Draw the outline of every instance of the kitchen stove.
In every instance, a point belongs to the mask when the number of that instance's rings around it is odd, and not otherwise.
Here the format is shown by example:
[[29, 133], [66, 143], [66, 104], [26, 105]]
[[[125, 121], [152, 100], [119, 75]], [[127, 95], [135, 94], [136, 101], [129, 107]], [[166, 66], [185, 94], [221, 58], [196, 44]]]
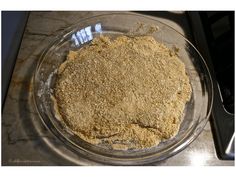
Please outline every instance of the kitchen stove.
[[195, 44], [199, 49], [203, 56], [206, 60], [210, 69], [214, 84], [214, 99], [211, 120], [210, 118], [217, 155], [221, 159], [230, 160], [234, 159], [235, 154], [234, 149], [234, 102], [235, 104], [234, 95], [234, 27], [234, 12], [229, 11], [225, 12], [205, 12], [189, 12], [188, 14], [190, 23], [192, 28]]

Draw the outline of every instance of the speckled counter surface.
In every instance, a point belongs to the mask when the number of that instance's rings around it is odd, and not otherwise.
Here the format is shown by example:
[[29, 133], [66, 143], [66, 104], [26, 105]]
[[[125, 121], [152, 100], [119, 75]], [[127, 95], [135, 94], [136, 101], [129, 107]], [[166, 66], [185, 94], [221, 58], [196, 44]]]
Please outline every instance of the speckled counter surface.
[[[23, 38], [17, 59], [5, 104], [2, 113], [2, 165], [101, 165], [96, 163], [92, 163], [78, 156], [66, 148], [65, 145], [55, 138], [49, 130], [44, 126], [39, 117], [37, 112], [34, 107], [32, 95], [32, 79], [35, 68], [41, 52], [45, 48], [55, 35], [64, 29], [76, 23], [82, 18], [104, 13], [105, 12], [31, 12]], [[179, 166], [180, 165], [234, 165], [234, 161], [222, 161], [217, 158], [213, 141], [210, 125], [209, 122], [204, 130], [196, 140], [187, 148], [178, 154], [166, 160], [153, 165]], [[166, 23], [173, 27], [182, 33], [187, 33], [178, 24], [173, 21], [165, 19], [161, 14], [157, 19]]]

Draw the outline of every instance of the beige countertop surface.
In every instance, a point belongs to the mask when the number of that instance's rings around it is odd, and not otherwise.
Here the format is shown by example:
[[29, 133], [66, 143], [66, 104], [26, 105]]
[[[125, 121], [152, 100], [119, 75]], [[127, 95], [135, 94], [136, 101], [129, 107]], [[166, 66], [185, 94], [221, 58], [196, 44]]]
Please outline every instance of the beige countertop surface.
[[[2, 114], [2, 164], [5, 165], [101, 165], [94, 162], [87, 161], [86, 159], [81, 158], [66, 148], [62, 142], [55, 138], [52, 134], [43, 124], [40, 119], [38, 114], [35, 109], [32, 97], [32, 79], [40, 54], [44, 48], [46, 48], [49, 42], [57, 33], [79, 21], [82, 17], [83, 18], [108, 12], [84, 12], [31, 12], [28, 21], [16, 62], [8, 93]], [[215, 166], [230, 166], [234, 165], [234, 161], [229, 161], [219, 160], [216, 155], [211, 129], [209, 121], [203, 131], [197, 139], [185, 149], [176, 155], [165, 160], [151, 165], [174, 166], [179, 166], [183, 165], [190, 166], [195, 165], [200, 166], [204, 165]], [[182, 12], [168, 13], [167, 16], [160, 12], [155, 15], [157, 19], [171, 26], [183, 34], [187, 36], [189, 35], [187, 28], [187, 21], [183, 17]], [[176, 21], [182, 23], [177, 23], [173, 20], [176, 16]], [[167, 19], [168, 14], [171, 18]]]

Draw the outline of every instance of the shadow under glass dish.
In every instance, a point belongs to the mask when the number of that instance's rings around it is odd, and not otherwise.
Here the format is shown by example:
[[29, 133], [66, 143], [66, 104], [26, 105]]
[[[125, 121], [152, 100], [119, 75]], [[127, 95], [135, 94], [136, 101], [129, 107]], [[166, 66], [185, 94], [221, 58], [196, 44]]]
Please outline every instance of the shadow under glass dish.
[[[203, 58], [193, 45], [179, 33], [172, 28], [156, 20], [140, 15], [121, 13], [110, 14], [97, 16], [85, 19], [73, 26], [65, 30], [62, 34], [57, 36], [50, 46], [42, 53], [34, 75], [34, 101], [39, 114], [45, 125], [63, 142], [72, 150], [76, 153], [90, 160], [108, 164], [125, 165], [139, 165], [151, 163], [165, 159], [179, 152], [189, 145], [200, 133], [208, 120], [212, 105], [213, 97], [213, 88], [210, 74]], [[84, 141], [70, 131], [55, 113], [52, 99], [54, 84], [55, 84], [57, 68], [65, 61], [67, 55], [70, 50], [77, 50], [82, 47], [89, 44], [95, 37], [100, 35], [109, 36], [114, 38], [120, 35], [125, 35], [137, 27], [141, 22], [145, 26], [158, 26], [158, 32], [151, 34], [157, 41], [162, 43], [171, 49], [175, 47], [179, 49], [178, 56], [185, 65], [192, 89], [192, 94], [191, 99], [186, 105], [181, 125], [178, 134], [174, 137], [164, 141], [155, 147], [138, 150], [117, 150], [109, 149], [105, 146], [99, 145], [93, 145]], [[136, 34], [142, 35], [142, 31]]]

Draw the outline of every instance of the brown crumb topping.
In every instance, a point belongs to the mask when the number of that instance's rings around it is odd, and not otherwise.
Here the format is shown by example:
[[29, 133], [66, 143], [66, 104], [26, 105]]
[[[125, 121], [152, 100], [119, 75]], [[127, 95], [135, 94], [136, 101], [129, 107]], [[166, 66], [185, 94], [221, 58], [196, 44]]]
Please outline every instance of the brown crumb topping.
[[95, 38], [91, 44], [82, 48], [77, 51], [70, 51], [67, 60], [58, 68], [58, 78], [54, 90], [59, 112], [68, 127], [82, 139], [93, 144], [106, 144], [115, 149], [128, 149], [132, 148], [137, 149], [148, 148], [156, 145], [163, 140], [170, 138], [176, 135], [181, 124], [183, 111], [186, 103], [191, 98], [191, 87], [189, 83], [189, 79], [185, 71], [185, 66], [178, 57], [176, 53], [170, 50], [164, 45], [158, 42], [152, 36], [129, 37], [125, 36], [121, 36], [113, 40], [107, 37], [102, 36]]

